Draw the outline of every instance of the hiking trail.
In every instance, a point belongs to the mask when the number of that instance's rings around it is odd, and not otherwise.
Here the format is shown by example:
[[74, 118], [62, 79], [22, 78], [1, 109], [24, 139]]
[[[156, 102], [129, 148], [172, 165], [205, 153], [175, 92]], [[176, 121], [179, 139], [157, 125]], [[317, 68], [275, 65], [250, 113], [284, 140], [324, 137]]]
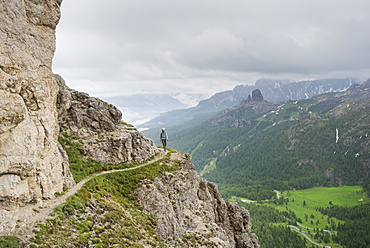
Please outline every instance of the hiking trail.
[[[54, 218], [49, 214], [53, 214], [54, 208], [61, 204], [65, 203], [67, 198], [77, 193], [87, 182], [96, 177], [107, 174], [126, 171], [133, 170], [146, 166], [155, 162], [165, 157], [168, 152], [161, 152], [155, 156], [153, 160], [148, 160], [142, 164], [134, 167], [121, 169], [116, 169], [102, 172], [91, 175], [86, 178], [82, 180], [63, 194], [53, 199], [43, 200], [35, 204], [27, 204], [12, 212], [11, 216], [3, 213], [5, 212], [0, 212], [0, 236], [16, 236], [20, 238], [25, 241], [29, 239], [34, 236], [33, 230], [38, 222], [44, 221], [49, 218]], [[8, 213], [11, 211], [5, 211]]]

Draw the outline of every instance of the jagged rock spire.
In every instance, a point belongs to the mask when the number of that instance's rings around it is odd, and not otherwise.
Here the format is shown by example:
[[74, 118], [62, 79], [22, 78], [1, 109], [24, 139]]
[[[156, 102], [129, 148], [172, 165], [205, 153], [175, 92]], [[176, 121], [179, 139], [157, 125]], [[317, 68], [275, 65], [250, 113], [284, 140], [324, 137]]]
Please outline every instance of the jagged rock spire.
[[243, 100], [241, 103], [241, 105], [247, 104], [253, 102], [257, 102], [264, 101], [263, 95], [262, 94], [260, 90], [258, 89], [252, 91], [252, 96], [250, 95], [248, 95], [247, 99]]

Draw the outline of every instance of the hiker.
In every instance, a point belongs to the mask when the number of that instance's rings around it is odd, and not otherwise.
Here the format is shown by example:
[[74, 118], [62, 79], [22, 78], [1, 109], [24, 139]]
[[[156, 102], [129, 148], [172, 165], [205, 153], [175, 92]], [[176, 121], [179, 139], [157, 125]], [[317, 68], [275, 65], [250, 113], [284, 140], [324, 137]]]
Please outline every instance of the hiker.
[[162, 132], [160, 133], [160, 137], [164, 150], [165, 151], [166, 151], [166, 147], [168, 138], [167, 132], [166, 134], [165, 128], [162, 128]]

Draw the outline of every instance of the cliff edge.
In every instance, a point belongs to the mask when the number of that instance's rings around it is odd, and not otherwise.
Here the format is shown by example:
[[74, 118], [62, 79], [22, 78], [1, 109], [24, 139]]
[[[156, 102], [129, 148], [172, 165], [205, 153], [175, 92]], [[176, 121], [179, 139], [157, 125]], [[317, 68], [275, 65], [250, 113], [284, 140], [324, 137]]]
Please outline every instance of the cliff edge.
[[209, 247], [230, 248], [234, 247], [243, 248], [254, 248], [259, 247], [257, 236], [251, 232], [252, 223], [251, 225], [249, 212], [245, 209], [240, 207], [235, 203], [223, 200], [215, 184], [202, 179], [196, 172], [188, 154], [172, 153], [170, 160], [179, 162], [179, 170], [172, 172], [167, 172], [161, 177], [156, 177], [153, 182], [141, 181], [134, 194], [139, 198], [140, 204], [144, 207], [144, 211], [154, 215], [158, 221], [156, 228], [157, 234], [165, 240], [167, 247]]

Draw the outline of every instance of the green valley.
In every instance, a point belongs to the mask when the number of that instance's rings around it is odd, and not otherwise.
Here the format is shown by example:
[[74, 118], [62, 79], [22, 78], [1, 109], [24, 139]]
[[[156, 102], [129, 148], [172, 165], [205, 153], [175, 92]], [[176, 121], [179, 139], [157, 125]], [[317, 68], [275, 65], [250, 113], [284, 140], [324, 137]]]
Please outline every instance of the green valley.
[[[245, 203], [248, 201], [232, 196], [231, 201], [237, 200], [239, 204], [250, 211], [253, 224], [253, 229], [260, 238], [261, 247], [269, 247], [275, 243], [274, 234], [280, 232], [280, 239], [289, 237], [289, 240], [285, 240], [286, 244], [292, 242], [291, 234], [287, 235], [284, 231], [287, 228], [291, 229], [296, 234], [305, 241], [305, 246], [298, 247], [317, 247], [301, 234], [298, 235], [298, 231], [302, 232], [306, 235], [313, 241], [324, 246], [335, 247], [343, 247], [337, 242], [345, 243], [346, 247], [366, 247], [367, 241], [370, 235], [363, 235], [356, 240], [356, 244], [351, 238], [345, 241], [341, 240], [348, 232], [356, 236], [363, 231], [364, 225], [358, 225], [357, 228], [352, 225], [353, 220], [333, 214], [333, 209], [343, 208], [347, 211], [353, 211], [357, 208], [368, 209], [370, 206], [370, 201], [367, 195], [360, 186], [344, 186], [340, 187], [319, 187], [302, 190], [298, 190], [279, 192], [279, 199], [276, 197], [268, 201], [253, 202]], [[365, 220], [369, 221], [370, 213], [361, 213]], [[296, 236], [293, 240], [297, 240]], [[361, 242], [365, 244], [361, 246]]]

